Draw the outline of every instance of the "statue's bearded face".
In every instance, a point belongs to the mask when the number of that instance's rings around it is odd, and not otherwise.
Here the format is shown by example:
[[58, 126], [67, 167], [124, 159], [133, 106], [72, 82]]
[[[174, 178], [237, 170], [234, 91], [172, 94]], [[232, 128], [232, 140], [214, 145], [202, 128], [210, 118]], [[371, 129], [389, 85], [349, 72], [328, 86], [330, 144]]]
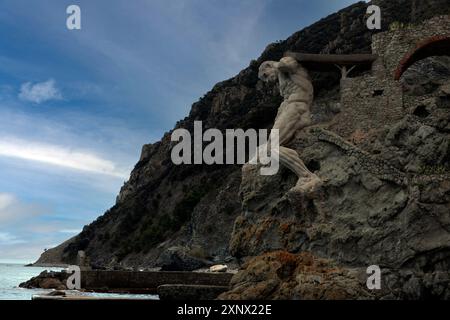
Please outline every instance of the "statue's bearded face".
[[273, 82], [277, 81], [278, 77], [278, 71], [276, 67], [277, 62], [271, 61], [267, 61], [263, 63], [262, 63], [259, 69], [258, 78], [265, 82]]

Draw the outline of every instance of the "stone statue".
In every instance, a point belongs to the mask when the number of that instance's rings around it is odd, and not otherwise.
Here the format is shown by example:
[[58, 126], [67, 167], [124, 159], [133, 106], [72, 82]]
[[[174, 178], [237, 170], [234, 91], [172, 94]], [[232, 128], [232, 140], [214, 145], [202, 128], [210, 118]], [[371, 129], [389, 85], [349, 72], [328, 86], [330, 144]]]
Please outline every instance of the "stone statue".
[[259, 69], [259, 77], [262, 81], [269, 82], [273, 82], [278, 81], [280, 93], [284, 99], [278, 111], [273, 128], [279, 130], [279, 157], [280, 163], [294, 172], [299, 178], [296, 185], [291, 191], [303, 193], [312, 193], [321, 187], [322, 183], [321, 179], [316, 175], [308, 170], [296, 151], [288, 148], [284, 146], [292, 140], [296, 132], [312, 124], [310, 109], [312, 105], [314, 93], [313, 86], [306, 70], [294, 58], [286, 57], [277, 62], [273, 61], [267, 61], [262, 64]]

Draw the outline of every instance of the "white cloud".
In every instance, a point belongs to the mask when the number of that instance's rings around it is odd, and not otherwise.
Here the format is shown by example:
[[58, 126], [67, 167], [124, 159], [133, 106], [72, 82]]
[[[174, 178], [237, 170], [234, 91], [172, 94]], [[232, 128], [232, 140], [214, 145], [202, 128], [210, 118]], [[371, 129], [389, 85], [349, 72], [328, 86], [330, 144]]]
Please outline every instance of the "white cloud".
[[9, 194], [5, 194], [1, 193], [0, 196], [0, 212], [1, 212], [12, 205], [15, 201], [15, 197]]
[[27, 241], [22, 240], [11, 234], [7, 232], [0, 232], [0, 245], [14, 245], [24, 243]]
[[16, 261], [29, 263], [36, 260], [42, 252], [44, 248], [49, 248], [54, 247], [65, 240], [69, 237], [81, 232], [81, 226], [87, 223], [76, 219], [59, 219], [53, 214], [51, 214], [52, 210], [47, 208], [40, 204], [25, 202], [13, 194], [7, 193], [0, 193], [0, 262], [7, 262]]
[[63, 229], [58, 231], [59, 233], [68, 234], [76, 234], [81, 233], [82, 230], [80, 229]]
[[0, 138], [0, 156], [16, 158], [48, 164], [76, 170], [111, 176], [123, 179], [127, 177], [126, 173], [118, 169], [114, 163], [89, 152], [78, 150], [74, 150], [70, 148], [56, 145], [44, 144], [38, 143], [31, 141], [16, 139]]
[[22, 100], [32, 102], [38, 104], [51, 100], [57, 100], [62, 99], [62, 95], [56, 87], [55, 82], [53, 79], [46, 80], [48, 81], [33, 84], [33, 83], [29, 82], [22, 84], [21, 89], [18, 97]]
[[[4, 226], [9, 223], [16, 221], [18, 221], [38, 215], [44, 213], [44, 208], [37, 205], [31, 204], [25, 204], [21, 202], [13, 195], [6, 193], [0, 193], [0, 225]], [[5, 232], [1, 238], [2, 239], [6, 239]]]
[[[53, 242], [47, 242], [46, 243], [47, 239], [40, 239], [38, 240], [25, 242], [12, 244], [8, 244], [0, 242], [0, 250], [1, 254], [0, 259], [0, 263], [31, 263], [36, 261], [43, 252], [45, 248], [50, 248], [54, 247]], [[52, 239], [61, 241], [65, 239]]]
[[256, 57], [263, 50], [266, 43], [261, 36], [261, 23], [267, 8], [268, 1], [259, 1], [257, 6], [251, 2], [242, 2], [240, 5], [240, 13], [229, 18], [229, 22], [221, 37], [217, 39], [210, 37], [207, 43], [210, 47], [211, 52], [216, 52], [215, 58], [215, 64], [221, 66], [219, 77], [229, 76], [233, 76], [238, 73], [241, 69], [247, 67], [251, 59]]

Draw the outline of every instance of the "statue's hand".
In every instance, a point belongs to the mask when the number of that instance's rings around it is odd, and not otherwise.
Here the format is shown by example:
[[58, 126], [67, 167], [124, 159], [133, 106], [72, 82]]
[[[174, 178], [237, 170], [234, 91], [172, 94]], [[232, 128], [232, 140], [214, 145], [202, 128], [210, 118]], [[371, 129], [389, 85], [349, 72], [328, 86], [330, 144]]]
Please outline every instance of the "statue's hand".
[[290, 57], [283, 57], [277, 64], [277, 68], [279, 71], [288, 73], [290, 72], [294, 72], [298, 66], [298, 63], [294, 58]]

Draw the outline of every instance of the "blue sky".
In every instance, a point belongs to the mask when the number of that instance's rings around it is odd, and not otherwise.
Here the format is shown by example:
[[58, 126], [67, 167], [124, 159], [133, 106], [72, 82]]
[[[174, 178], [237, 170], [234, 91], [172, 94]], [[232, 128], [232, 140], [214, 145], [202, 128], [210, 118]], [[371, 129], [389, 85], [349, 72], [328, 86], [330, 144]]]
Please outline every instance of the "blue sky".
[[[46, 248], [52, 247], [73, 236], [114, 204], [116, 195], [138, 158], [142, 144], [156, 141], [179, 120], [188, 114], [190, 106], [218, 82], [234, 76], [262, 52], [267, 44], [282, 39], [325, 16], [357, 1], [345, 0], [146, 0], [70, 0], [1, 0], [0, 8], [0, 262], [32, 262]], [[66, 9], [71, 3], [81, 7], [82, 29], [69, 31], [66, 27]]]

